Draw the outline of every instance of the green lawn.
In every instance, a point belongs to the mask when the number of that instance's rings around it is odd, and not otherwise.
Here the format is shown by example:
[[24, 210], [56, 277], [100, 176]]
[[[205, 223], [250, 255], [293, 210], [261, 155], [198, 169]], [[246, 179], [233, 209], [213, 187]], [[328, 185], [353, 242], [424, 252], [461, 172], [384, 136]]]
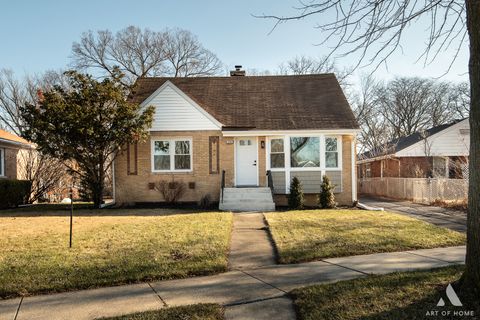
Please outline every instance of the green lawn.
[[387, 212], [355, 210], [306, 210], [302, 211], [274, 212], [265, 214], [274, 240], [277, 246], [281, 263], [296, 263], [325, 258], [365, 254], [381, 252], [388, 252], [427, 248], [453, 246], [465, 244], [465, 234], [438, 227], [428, 223], [401, 215]]
[[175, 214], [161, 209], [141, 210], [130, 209], [128, 214], [126, 210], [106, 210], [101, 212], [110, 216], [100, 216], [87, 212], [77, 211], [73, 227], [74, 233], [72, 250], [68, 248], [69, 219], [66, 215], [35, 216], [0, 216], [1, 239], [0, 244], [0, 298], [30, 294], [96, 287], [151, 280], [178, 278], [222, 272], [227, 270], [227, 260], [232, 222], [232, 213], [214, 212], [187, 214]]
[[[468, 290], [459, 289], [454, 285], [457, 294], [464, 306], [460, 307], [453, 307], [444, 294], [447, 285], [459, 279], [464, 266], [455, 266], [425, 271], [408, 272], [369, 277], [346, 281], [297, 289], [291, 292], [299, 320], [320, 320], [324, 319], [335, 320], [366, 319], [370, 320], [379, 319], [405, 320], [416, 319], [452, 319], [453, 317], [440, 317], [442, 311], [453, 313], [458, 311], [473, 310], [475, 317], [455, 317], [455, 319], [475, 319], [480, 313], [480, 308], [478, 302], [478, 297], [474, 297]], [[447, 304], [443, 307], [436, 306], [441, 296]], [[427, 312], [438, 311], [438, 316], [427, 316]]]
[[193, 305], [176, 307], [167, 308], [154, 311], [149, 311], [116, 317], [106, 318], [100, 318], [103, 320], [224, 320], [224, 312], [222, 306], [215, 304], [197, 304]]

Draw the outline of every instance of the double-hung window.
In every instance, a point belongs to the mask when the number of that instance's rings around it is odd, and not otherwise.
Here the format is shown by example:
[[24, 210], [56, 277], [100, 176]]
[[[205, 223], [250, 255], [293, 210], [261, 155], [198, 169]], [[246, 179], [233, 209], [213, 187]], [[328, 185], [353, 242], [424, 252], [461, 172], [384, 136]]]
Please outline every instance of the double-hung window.
[[338, 158], [338, 139], [335, 137], [326, 137], [325, 140], [325, 163], [327, 168], [337, 168], [338, 166], [339, 159]]
[[191, 139], [177, 138], [179, 139], [161, 139], [152, 141], [152, 172], [185, 172], [192, 171], [192, 146]]
[[270, 140], [270, 168], [284, 168], [285, 166], [285, 160], [284, 139], [282, 138], [276, 138]]

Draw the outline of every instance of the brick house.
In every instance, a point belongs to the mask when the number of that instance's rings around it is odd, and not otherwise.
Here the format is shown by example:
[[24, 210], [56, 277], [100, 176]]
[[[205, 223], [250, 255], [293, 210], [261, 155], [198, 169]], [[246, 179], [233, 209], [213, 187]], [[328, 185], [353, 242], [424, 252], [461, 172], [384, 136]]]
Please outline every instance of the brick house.
[[[114, 198], [117, 205], [153, 202], [161, 202], [165, 200], [156, 186], [160, 181], [184, 183], [185, 191], [179, 202], [198, 202], [207, 195], [214, 202], [219, 202], [222, 210], [268, 210], [274, 208], [273, 200], [277, 205], [285, 205], [291, 181], [295, 175], [302, 182], [308, 205], [316, 205], [316, 195], [320, 192], [321, 176], [328, 175], [335, 185], [336, 200], [341, 204], [350, 205], [356, 200], [355, 147], [355, 135], [358, 131], [358, 124], [334, 74], [282, 76], [247, 76], [238, 67], [229, 77], [161, 78], [142, 78], [137, 81], [131, 100], [143, 106], [155, 106], [154, 120], [147, 141], [127, 146], [114, 162]], [[272, 185], [273, 197], [268, 188], [270, 180]], [[223, 172], [225, 189], [221, 193]]]
[[388, 143], [386, 147], [382, 149], [361, 154], [357, 162], [359, 178], [397, 177], [406, 178], [463, 178], [467, 175], [470, 140], [469, 131], [469, 118], [457, 120], [450, 123], [437, 126], [421, 132], [417, 132], [409, 136], [403, 137]]
[[23, 160], [22, 153], [34, 148], [33, 144], [22, 138], [16, 135], [0, 129], [0, 178], [15, 179], [24, 179]]

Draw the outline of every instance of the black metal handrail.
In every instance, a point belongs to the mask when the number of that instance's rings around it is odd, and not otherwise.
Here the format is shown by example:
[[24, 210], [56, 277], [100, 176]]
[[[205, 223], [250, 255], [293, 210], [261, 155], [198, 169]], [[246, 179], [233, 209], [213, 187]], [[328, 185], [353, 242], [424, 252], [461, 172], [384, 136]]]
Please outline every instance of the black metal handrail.
[[266, 174], [267, 178], [267, 185], [270, 189], [273, 196], [274, 190], [273, 179], [272, 174], [270, 170], [267, 170]]
[[223, 203], [224, 194], [225, 182], [225, 170], [222, 170], [221, 183], [221, 202]]

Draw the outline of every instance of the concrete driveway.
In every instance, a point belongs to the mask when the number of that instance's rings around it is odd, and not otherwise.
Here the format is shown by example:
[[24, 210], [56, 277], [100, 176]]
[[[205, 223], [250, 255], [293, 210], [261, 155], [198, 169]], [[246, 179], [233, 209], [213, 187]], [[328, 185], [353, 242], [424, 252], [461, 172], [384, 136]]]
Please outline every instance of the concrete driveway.
[[461, 232], [466, 232], [466, 213], [461, 211], [413, 203], [405, 200], [397, 200], [366, 196], [361, 195], [359, 201], [361, 203], [374, 207], [381, 207], [388, 211], [399, 213], [425, 221], [438, 226], [444, 227]]

